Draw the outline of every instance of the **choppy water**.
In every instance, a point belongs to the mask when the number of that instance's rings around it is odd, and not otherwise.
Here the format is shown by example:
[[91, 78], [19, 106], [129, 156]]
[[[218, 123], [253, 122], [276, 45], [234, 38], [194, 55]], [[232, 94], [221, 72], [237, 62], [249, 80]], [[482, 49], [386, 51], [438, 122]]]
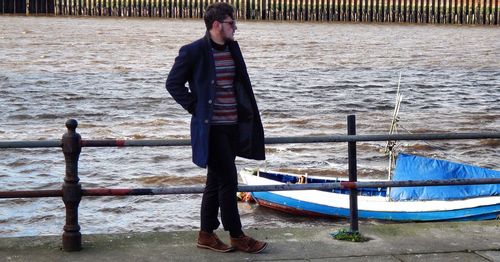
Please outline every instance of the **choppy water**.
[[[260, 107], [267, 136], [285, 136], [346, 134], [346, 115], [357, 114], [357, 134], [387, 134], [393, 110], [399, 73], [403, 74], [400, 87], [404, 97], [400, 115], [401, 132], [475, 132], [500, 131], [500, 29], [491, 27], [378, 24], [243, 22], [238, 23], [237, 37], [242, 48]], [[189, 117], [165, 92], [164, 81], [180, 46], [204, 35], [203, 22], [198, 20], [169, 20], [0, 16], [0, 140], [59, 139], [65, 131], [64, 123], [69, 117], [79, 120], [78, 131], [84, 139], [165, 139], [188, 138]], [[84, 148], [80, 158], [80, 176], [83, 187], [152, 187], [170, 185], [198, 185], [204, 183], [204, 171], [190, 162], [190, 148], [164, 148]], [[80, 223], [83, 233], [96, 233], [193, 229], [198, 227], [200, 195], [179, 195], [175, 196], [113, 197], [84, 197], [80, 206]], [[64, 173], [63, 156], [59, 149], [2, 149], [0, 153], [0, 190], [56, 189], [60, 187]], [[346, 175], [347, 152], [345, 144], [294, 144], [267, 146], [267, 163], [238, 160], [239, 167], [265, 165], [269, 168], [336, 176]], [[0, 235], [5, 236], [60, 234], [64, 221], [64, 208], [61, 199], [0, 199]], [[465, 141], [401, 142], [399, 149], [405, 152], [431, 156], [499, 169], [499, 140]], [[240, 204], [242, 219], [246, 227], [271, 227], [345, 224], [344, 220], [313, 219], [285, 215], [247, 204]], [[387, 159], [381, 152], [385, 143], [358, 143], [360, 177], [385, 178]]]

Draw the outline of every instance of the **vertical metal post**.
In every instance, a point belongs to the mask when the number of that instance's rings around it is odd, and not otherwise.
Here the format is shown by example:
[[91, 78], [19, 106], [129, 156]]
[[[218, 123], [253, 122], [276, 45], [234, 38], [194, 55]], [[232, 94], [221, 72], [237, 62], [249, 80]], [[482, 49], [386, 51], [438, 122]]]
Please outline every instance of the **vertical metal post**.
[[66, 209], [66, 223], [64, 227], [64, 232], [62, 236], [63, 248], [64, 251], [77, 251], [81, 250], [81, 238], [80, 227], [78, 223], [78, 208], [81, 198], [81, 186], [79, 182], [78, 171], [78, 161], [81, 150], [81, 137], [77, 132], [76, 134], [77, 120], [71, 119], [66, 122], [67, 132], [63, 135], [62, 142], [62, 148], [65, 158], [66, 168], [64, 182], [62, 187], [63, 195], [63, 199]]
[[[350, 232], [358, 232], [358, 214], [357, 195], [358, 191], [353, 187], [350, 191]], [[348, 157], [349, 161], [348, 165], [349, 173], [349, 182], [357, 182], [357, 177], [356, 142], [354, 141], [352, 142], [348, 142]], [[356, 130], [355, 115], [348, 115], [347, 120], [348, 135], [356, 135]]]

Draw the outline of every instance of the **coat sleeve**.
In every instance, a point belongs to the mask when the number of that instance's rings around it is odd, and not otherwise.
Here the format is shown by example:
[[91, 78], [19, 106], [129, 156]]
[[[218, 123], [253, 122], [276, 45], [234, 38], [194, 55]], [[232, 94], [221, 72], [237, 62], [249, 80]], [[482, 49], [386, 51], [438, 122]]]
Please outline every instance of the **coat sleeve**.
[[177, 103], [178, 103], [187, 111], [192, 114], [195, 109], [195, 103], [196, 105], [195, 97], [191, 91], [186, 85], [190, 78], [192, 73], [192, 69], [193, 65], [189, 55], [189, 50], [187, 46], [183, 46], [179, 51], [179, 55], [175, 59], [175, 61], [171, 69], [166, 81], [166, 88], [167, 90]]

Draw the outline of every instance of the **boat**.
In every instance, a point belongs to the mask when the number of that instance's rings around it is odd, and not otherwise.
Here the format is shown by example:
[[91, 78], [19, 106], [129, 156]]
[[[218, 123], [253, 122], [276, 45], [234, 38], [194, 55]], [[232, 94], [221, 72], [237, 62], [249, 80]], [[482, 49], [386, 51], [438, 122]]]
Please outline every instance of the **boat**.
[[[377, 188], [358, 188], [358, 218], [363, 219], [369, 219], [399, 221], [455, 221], [500, 219], [500, 184], [482, 185], [409, 187]], [[298, 215], [349, 217], [349, 189], [334, 189], [332, 190], [303, 190], [281, 191], [250, 192], [252, 197], [259, 205]], [[412, 155], [400, 154], [397, 158], [393, 181], [481, 178], [500, 178], [500, 171], [441, 160]], [[307, 183], [327, 183], [347, 181], [347, 179], [303, 175], [261, 170], [243, 169], [239, 174], [246, 185], [269, 185]], [[361, 181], [375, 181], [373, 180], [357, 180]]]

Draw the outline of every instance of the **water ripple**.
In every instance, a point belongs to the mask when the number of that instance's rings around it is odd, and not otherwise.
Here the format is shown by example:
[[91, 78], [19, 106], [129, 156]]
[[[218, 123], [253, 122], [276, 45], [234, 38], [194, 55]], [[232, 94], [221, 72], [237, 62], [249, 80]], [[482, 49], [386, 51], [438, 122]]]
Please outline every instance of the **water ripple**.
[[[243, 51], [261, 113], [267, 136], [289, 136], [346, 134], [346, 114], [357, 114], [357, 134], [384, 134], [388, 132], [400, 73], [403, 98], [399, 121], [399, 132], [499, 132], [500, 121], [500, 31], [485, 27], [472, 27], [326, 23], [242, 22], [236, 36]], [[84, 139], [185, 139], [189, 137], [190, 116], [167, 93], [163, 84], [180, 46], [204, 36], [203, 22], [195, 20], [96, 19], [55, 17], [0, 17], [1, 42], [0, 57], [0, 140], [60, 139], [66, 128], [64, 124], [69, 117], [79, 120], [78, 131]], [[134, 188], [179, 185], [202, 185], [206, 171], [191, 164], [191, 149], [186, 147], [146, 147], [142, 148], [83, 148], [78, 169], [83, 187], [127, 187]], [[198, 227], [200, 195], [179, 195], [165, 197], [85, 198], [81, 210], [82, 229], [88, 233], [189, 229]], [[13, 190], [59, 188], [64, 176], [64, 162], [61, 148], [29, 150], [21, 149], [3, 150], [0, 159], [1, 190]], [[266, 164], [237, 158], [239, 166], [265, 166], [286, 171], [338, 176], [346, 174], [346, 144], [268, 145]], [[0, 218], [2, 236], [59, 234], [64, 221], [61, 201], [15, 199], [0, 201], [0, 210], [6, 210], [6, 215]], [[403, 142], [399, 148], [405, 152], [438, 157], [498, 169], [500, 150], [496, 139], [464, 142]], [[384, 143], [361, 143], [358, 150], [360, 176], [382, 178], [386, 174], [387, 160], [381, 152]], [[311, 223], [242, 204], [243, 221], [246, 226], [277, 226]]]

